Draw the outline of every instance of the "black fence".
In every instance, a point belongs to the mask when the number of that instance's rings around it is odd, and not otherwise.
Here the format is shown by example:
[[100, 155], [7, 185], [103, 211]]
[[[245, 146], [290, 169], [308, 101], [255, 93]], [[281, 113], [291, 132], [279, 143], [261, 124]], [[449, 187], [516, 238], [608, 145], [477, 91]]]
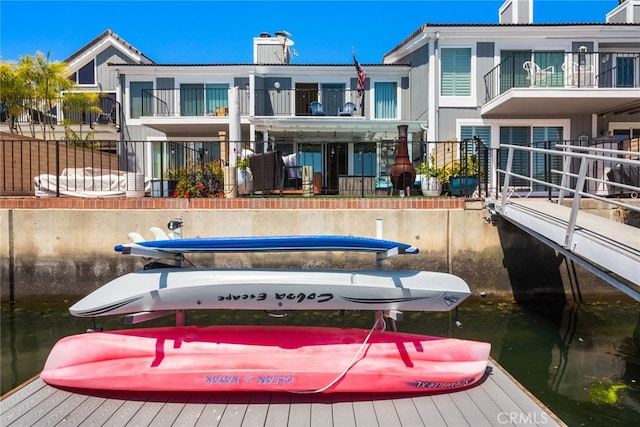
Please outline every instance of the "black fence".
[[[167, 197], [220, 197], [231, 189], [231, 177], [225, 185], [224, 167], [228, 165], [229, 153], [234, 153], [238, 174], [235, 185], [241, 196], [329, 195], [350, 197], [401, 196], [425, 195], [423, 183], [430, 180], [439, 182], [437, 194], [431, 189], [430, 195], [472, 196], [486, 194], [488, 188], [489, 152], [479, 138], [450, 142], [414, 142], [409, 144], [407, 160], [415, 171], [408, 193], [393, 183], [392, 170], [398, 159], [398, 142], [304, 141], [281, 143], [246, 142], [238, 143], [203, 141], [125, 141], [46, 141], [17, 137], [0, 141], [0, 162], [3, 166], [0, 195], [76, 196], [81, 197], [136, 196]], [[455, 177], [466, 181], [463, 189], [452, 188]]]

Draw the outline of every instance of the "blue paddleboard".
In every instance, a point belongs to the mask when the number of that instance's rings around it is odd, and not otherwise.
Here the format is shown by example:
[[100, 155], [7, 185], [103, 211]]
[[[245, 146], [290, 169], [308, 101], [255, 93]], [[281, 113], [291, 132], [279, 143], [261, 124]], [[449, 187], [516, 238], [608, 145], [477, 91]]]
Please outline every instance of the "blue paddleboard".
[[388, 251], [397, 250], [399, 254], [416, 254], [420, 251], [415, 247], [408, 244], [392, 241], [362, 237], [329, 235], [308, 235], [304, 236], [273, 236], [251, 237], [216, 237], [175, 239], [148, 241], [115, 245], [114, 250], [124, 254], [141, 255], [137, 252], [156, 251], [167, 254], [198, 253], [265, 252], [293, 251], [350, 251], [383, 253]]

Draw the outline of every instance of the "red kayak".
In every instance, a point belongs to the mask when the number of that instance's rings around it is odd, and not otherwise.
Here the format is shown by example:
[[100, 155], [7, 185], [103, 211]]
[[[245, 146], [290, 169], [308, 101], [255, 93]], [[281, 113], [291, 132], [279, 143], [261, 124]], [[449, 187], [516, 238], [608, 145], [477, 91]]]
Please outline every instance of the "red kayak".
[[42, 379], [52, 385], [90, 389], [166, 391], [261, 391], [314, 392], [425, 392], [451, 390], [467, 387], [475, 383], [485, 374], [490, 350], [488, 343], [395, 332], [321, 327], [261, 326], [186, 326], [137, 329], [89, 333], [62, 338], [52, 349], [41, 375]]

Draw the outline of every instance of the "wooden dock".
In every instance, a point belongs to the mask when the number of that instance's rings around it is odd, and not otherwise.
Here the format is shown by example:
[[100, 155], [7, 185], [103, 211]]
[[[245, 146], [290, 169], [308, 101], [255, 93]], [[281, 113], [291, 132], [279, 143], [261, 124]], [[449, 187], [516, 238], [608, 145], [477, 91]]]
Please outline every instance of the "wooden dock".
[[[76, 426], [276, 426], [384, 426], [494, 426], [517, 425], [562, 426], [566, 425], [547, 409], [492, 360], [484, 379], [477, 385], [465, 390], [441, 394], [348, 394], [344, 393], [311, 395], [278, 393], [168, 393], [68, 390], [50, 386], [37, 377], [4, 396], [0, 404], [0, 423], [3, 427], [53, 425]], [[375, 383], [370, 388], [375, 391]]]

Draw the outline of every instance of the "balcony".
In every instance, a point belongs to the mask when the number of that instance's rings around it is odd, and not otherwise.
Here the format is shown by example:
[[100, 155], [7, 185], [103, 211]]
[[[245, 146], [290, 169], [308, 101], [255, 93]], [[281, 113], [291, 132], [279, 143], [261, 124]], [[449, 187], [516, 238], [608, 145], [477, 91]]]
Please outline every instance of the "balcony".
[[640, 54], [625, 52], [538, 52], [518, 51], [511, 54], [484, 76], [485, 90], [485, 103], [481, 108], [482, 117], [533, 116], [545, 116], [561, 114], [565, 116], [573, 114], [603, 114], [620, 111], [636, 105], [639, 110], [638, 95], [640, 85]]
[[[360, 100], [356, 90], [342, 89], [258, 89], [254, 90], [246, 89], [239, 89], [240, 116], [293, 117], [353, 117], [362, 116], [358, 106]], [[203, 86], [201, 89], [183, 88], [143, 90], [139, 118], [201, 117], [214, 118], [229, 116], [228, 88], [222, 88], [209, 89]], [[132, 117], [138, 115], [132, 110]]]
[[[376, 132], [395, 132], [397, 124], [400, 124], [400, 113], [395, 91], [377, 93], [373, 112], [367, 106], [363, 112], [361, 108], [362, 97], [358, 95], [357, 90], [325, 88], [317, 84], [315, 89], [301, 88], [239, 89], [239, 106], [242, 125], [253, 125], [274, 135], [295, 131], [314, 132], [318, 135], [324, 132], [336, 133], [362, 130], [363, 134], [367, 131]], [[142, 90], [138, 108], [132, 108], [131, 117], [140, 120], [141, 124], [172, 135], [192, 135], [213, 134], [228, 129], [229, 117], [229, 88], [208, 88], [204, 85], [197, 85], [201, 88], [185, 88]], [[375, 94], [367, 90], [363, 95], [367, 101]], [[378, 128], [367, 119], [380, 119]]]

